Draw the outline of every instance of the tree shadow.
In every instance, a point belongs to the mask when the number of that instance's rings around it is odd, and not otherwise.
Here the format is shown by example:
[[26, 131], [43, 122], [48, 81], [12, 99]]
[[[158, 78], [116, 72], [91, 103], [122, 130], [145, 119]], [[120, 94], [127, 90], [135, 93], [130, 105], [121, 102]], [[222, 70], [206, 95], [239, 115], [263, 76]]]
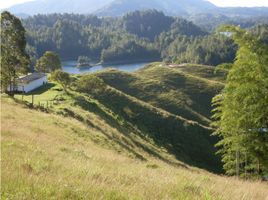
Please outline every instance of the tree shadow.
[[48, 83], [46, 84], [45, 84], [42, 86], [28, 93], [25, 94], [28, 95], [39, 95], [45, 92], [46, 92], [52, 88], [56, 86], [56, 84], [52, 83]]

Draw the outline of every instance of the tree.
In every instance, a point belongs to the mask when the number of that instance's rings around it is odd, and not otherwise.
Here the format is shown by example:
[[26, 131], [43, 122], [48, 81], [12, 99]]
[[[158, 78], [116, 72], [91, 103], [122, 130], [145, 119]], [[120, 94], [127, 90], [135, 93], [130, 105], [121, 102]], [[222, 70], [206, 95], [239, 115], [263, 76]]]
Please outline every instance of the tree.
[[66, 91], [67, 88], [71, 81], [71, 78], [69, 74], [65, 72], [60, 70], [58, 70], [54, 71], [51, 75], [51, 79], [57, 82], [62, 86], [65, 91]]
[[91, 75], [85, 75], [78, 79], [76, 83], [77, 89], [79, 92], [90, 93], [92, 94], [100, 92], [104, 90], [105, 90], [106, 86], [102, 79], [98, 78], [97, 76], [93, 75], [89, 74]]
[[29, 57], [25, 51], [26, 43], [25, 34], [25, 30], [21, 23], [19, 19], [8, 12], [6, 11], [1, 14], [1, 91], [7, 92], [8, 85], [11, 92], [16, 85], [16, 79], [19, 73], [24, 74], [29, 71]]
[[259, 176], [264, 173], [268, 173], [268, 46], [255, 36], [244, 30], [237, 27], [228, 26], [223, 29], [232, 32], [232, 36], [235, 42], [239, 47], [235, 61], [228, 73], [227, 82], [223, 91], [214, 98], [215, 113], [213, 117], [216, 120], [213, 124], [216, 128], [215, 134], [220, 136], [221, 140], [218, 144], [224, 165], [227, 174], [232, 175], [236, 174], [242, 176], [248, 176], [248, 174], [255, 174]]
[[78, 66], [89, 65], [90, 62], [90, 58], [86, 56], [79, 56], [77, 62], [78, 62]]
[[38, 60], [37, 60], [36, 64], [35, 69], [40, 72], [49, 73], [54, 71], [58, 69], [61, 69], [61, 62], [59, 56], [55, 53], [51, 51], [46, 51], [42, 57]]

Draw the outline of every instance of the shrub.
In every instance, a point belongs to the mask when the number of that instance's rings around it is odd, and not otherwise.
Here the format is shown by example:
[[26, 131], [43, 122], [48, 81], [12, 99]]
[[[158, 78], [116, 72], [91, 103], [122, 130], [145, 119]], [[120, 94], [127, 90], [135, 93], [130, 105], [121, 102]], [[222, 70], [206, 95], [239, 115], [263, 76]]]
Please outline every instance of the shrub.
[[58, 70], [54, 71], [51, 75], [51, 79], [57, 82], [62, 86], [65, 91], [66, 89], [70, 83], [71, 82], [71, 78], [69, 74], [60, 70]]
[[99, 78], [94, 75], [85, 75], [76, 81], [76, 85], [77, 91], [81, 92], [94, 94], [97, 93], [104, 91], [106, 89], [106, 85], [103, 81], [103, 80]]

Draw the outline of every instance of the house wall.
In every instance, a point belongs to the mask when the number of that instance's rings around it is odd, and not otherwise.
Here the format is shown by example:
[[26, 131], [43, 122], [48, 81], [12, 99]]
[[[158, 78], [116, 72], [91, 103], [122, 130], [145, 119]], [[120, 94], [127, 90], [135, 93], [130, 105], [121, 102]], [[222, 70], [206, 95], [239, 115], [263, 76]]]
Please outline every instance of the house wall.
[[42, 86], [42, 85], [47, 83], [48, 81], [47, 82], [47, 77], [46, 76], [39, 79], [33, 81], [27, 84], [22, 85], [18, 85], [17, 87], [17, 91], [22, 92], [23, 92], [23, 91], [27, 93], [37, 88]]

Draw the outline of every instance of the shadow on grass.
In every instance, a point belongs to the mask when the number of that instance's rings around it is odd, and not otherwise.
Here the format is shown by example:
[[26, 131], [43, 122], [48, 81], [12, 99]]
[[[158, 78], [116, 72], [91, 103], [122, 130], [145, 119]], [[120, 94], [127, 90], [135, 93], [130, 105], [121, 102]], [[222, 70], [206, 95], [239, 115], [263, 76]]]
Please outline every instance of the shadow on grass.
[[[147, 146], [131, 136], [131, 133], [134, 132], [145, 141], [149, 142], [140, 131], [140, 130], [134, 127], [131, 123], [127, 122], [124, 121], [123, 125], [109, 114], [108, 114], [95, 103], [93, 102], [89, 102], [85, 97], [81, 96], [76, 96], [72, 94], [70, 94], [76, 101], [76, 105], [89, 112], [91, 112], [97, 115], [112, 127], [116, 129], [119, 133], [123, 133], [125, 137], [126, 137], [137, 147], [141, 149], [145, 152], [146, 152], [152, 156], [155, 157], [164, 162], [170, 164], [174, 166], [180, 166], [178, 167], [188, 168], [187, 165], [181, 164], [183, 163], [175, 162], [171, 161], [163, 157], [163, 156], [153, 149]], [[124, 149], [133, 154], [137, 158], [143, 161], [146, 161], [146, 158], [145, 158], [140, 154], [135, 151], [132, 147], [133, 145], [128, 142], [128, 141], [121, 138], [114, 137], [108, 134], [100, 127], [92, 124], [88, 119], [84, 119], [83, 117], [76, 113], [72, 113], [73, 112], [68, 109], [69, 115], [71, 111], [71, 116], [72, 116], [92, 127], [98, 130], [104, 134], [108, 139], [114, 141]]]
[[45, 92], [46, 92], [52, 88], [56, 86], [56, 84], [52, 83], [48, 83], [44, 85], [26, 94], [29, 95], [39, 95]]
[[[220, 158], [215, 155], [216, 150], [214, 146], [216, 140], [210, 136], [211, 130], [205, 128], [196, 123], [191, 123], [185, 120], [175, 117], [177, 116], [160, 114], [159, 110], [144, 105], [140, 102], [133, 99], [122, 93], [111, 90], [101, 94], [95, 95], [95, 97], [100, 103], [126, 121], [126, 129], [131, 130], [127, 125], [130, 125], [140, 137], [146, 140], [148, 137], [152, 139], [157, 146], [165, 148], [168, 152], [176, 157], [178, 161], [181, 161], [189, 165], [205, 169], [212, 172], [218, 173], [222, 173]], [[162, 158], [158, 153], [151, 149], [149, 149], [141, 144], [141, 148], [150, 154], [170, 164], [169, 160]], [[131, 108], [133, 114], [130, 117], [124, 110], [125, 106]], [[119, 126], [118, 129], [123, 128]]]

